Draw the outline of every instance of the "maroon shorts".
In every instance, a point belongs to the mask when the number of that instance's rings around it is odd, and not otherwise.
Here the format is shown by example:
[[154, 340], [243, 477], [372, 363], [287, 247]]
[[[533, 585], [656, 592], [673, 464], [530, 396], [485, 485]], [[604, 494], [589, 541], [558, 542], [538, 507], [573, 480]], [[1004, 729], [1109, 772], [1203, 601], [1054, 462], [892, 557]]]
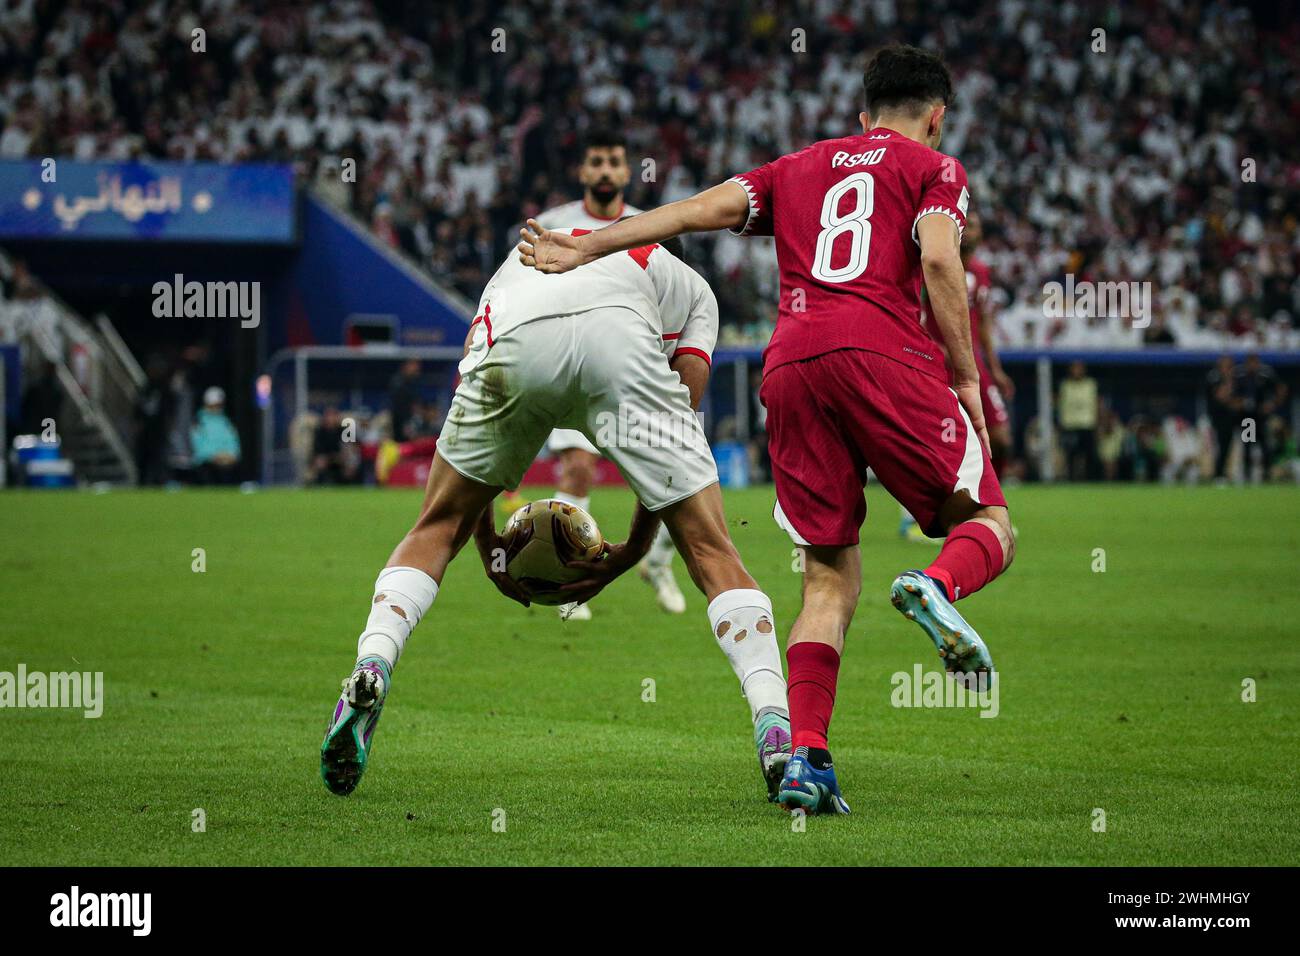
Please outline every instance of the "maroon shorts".
[[976, 360], [980, 378], [980, 385], [982, 401], [982, 407], [986, 428], [1010, 424], [1010, 417], [1000, 390], [979, 352], [976, 351]]
[[863, 492], [868, 467], [931, 537], [944, 534], [936, 522], [939, 509], [956, 491], [966, 490], [979, 504], [1005, 506], [1005, 500], [987, 454], [953, 391], [941, 380], [888, 357], [866, 350], [844, 349], [774, 368], [765, 378], [759, 396], [768, 411], [767, 432], [777, 499], [775, 518], [797, 544], [840, 546], [857, 544], [866, 509]]

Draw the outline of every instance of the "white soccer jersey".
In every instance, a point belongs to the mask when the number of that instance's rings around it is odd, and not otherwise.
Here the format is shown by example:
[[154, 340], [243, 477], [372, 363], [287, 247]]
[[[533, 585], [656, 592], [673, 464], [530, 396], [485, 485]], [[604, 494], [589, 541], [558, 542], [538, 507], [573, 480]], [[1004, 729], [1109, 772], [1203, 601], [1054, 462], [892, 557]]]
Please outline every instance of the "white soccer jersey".
[[[628, 309], [642, 318], [658, 336], [663, 354], [671, 359], [675, 354], [694, 354], [709, 362], [717, 339], [719, 317], [716, 299], [705, 279], [658, 244], [613, 254], [563, 274], [544, 274], [524, 265], [512, 254], [491, 278], [482, 296], [474, 323], [484, 323], [490, 342], [508, 336], [515, 328], [540, 319], [612, 308]], [[586, 230], [568, 229], [562, 231], [581, 236]]]
[[639, 214], [644, 210], [625, 204], [619, 214], [609, 218], [595, 216], [588, 211], [585, 200], [578, 200], [554, 207], [539, 214], [535, 218], [545, 229], [582, 228], [592, 230], [602, 228], [624, 217]]

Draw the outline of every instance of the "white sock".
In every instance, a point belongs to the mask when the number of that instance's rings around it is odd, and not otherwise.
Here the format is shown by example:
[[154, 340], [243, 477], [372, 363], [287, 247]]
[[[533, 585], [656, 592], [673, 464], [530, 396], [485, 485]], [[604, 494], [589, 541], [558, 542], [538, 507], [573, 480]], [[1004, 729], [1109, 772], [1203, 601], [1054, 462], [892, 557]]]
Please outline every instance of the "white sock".
[[719, 594], [710, 604], [707, 611], [711, 630], [738, 678], [754, 719], [763, 711], [775, 711], [785, 716], [789, 714], [785, 682], [770, 599], [765, 593], [754, 589], [734, 589]]
[[665, 568], [670, 566], [676, 549], [670, 533], [665, 525], [661, 524], [646, 559], [648, 566], [653, 569]]
[[407, 567], [392, 567], [382, 570], [376, 581], [370, 615], [365, 628], [358, 640], [358, 661], [367, 657], [377, 657], [385, 661], [390, 669], [394, 668], [412, 631], [430, 608], [439, 590], [437, 583], [423, 571]]
[[573, 495], [557, 490], [553, 497], [561, 501], [575, 506], [589, 513], [590, 497]]

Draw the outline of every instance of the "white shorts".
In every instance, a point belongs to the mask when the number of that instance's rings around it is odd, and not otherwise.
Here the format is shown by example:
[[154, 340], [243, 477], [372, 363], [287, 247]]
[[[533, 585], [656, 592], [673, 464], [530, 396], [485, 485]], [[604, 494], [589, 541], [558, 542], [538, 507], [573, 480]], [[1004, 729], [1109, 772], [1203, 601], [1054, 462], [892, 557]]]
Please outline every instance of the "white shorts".
[[616, 466], [642, 503], [656, 511], [683, 499], [718, 481], [717, 469], [699, 421], [689, 402], [689, 392], [660, 350], [659, 337], [646, 320], [630, 309], [611, 308], [533, 321], [500, 333], [488, 347], [485, 326], [476, 327], [470, 351], [460, 364], [461, 379], [438, 441], [438, 453], [463, 476], [490, 485], [515, 488], [554, 428], [575, 428]]
[[546, 444], [549, 451], [553, 453], [557, 453], [573, 449], [579, 449], [598, 456], [599, 451], [581, 432], [575, 429], [557, 428], [551, 432]]

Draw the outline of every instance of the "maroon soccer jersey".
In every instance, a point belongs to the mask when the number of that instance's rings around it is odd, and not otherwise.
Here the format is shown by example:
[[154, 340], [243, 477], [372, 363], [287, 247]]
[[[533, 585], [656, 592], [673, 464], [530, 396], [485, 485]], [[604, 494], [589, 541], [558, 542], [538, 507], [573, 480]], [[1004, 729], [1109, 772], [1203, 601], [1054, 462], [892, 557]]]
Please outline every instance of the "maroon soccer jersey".
[[878, 352], [947, 381], [944, 359], [920, 324], [921, 266], [916, 224], [926, 214], [945, 214], [964, 230], [968, 198], [966, 173], [960, 163], [894, 131], [879, 127], [865, 134], [820, 142], [733, 178], [749, 195], [749, 217], [740, 235], [774, 235], [781, 279], [780, 305], [776, 329], [764, 355], [765, 375], [778, 366], [844, 348], [856, 348]]

